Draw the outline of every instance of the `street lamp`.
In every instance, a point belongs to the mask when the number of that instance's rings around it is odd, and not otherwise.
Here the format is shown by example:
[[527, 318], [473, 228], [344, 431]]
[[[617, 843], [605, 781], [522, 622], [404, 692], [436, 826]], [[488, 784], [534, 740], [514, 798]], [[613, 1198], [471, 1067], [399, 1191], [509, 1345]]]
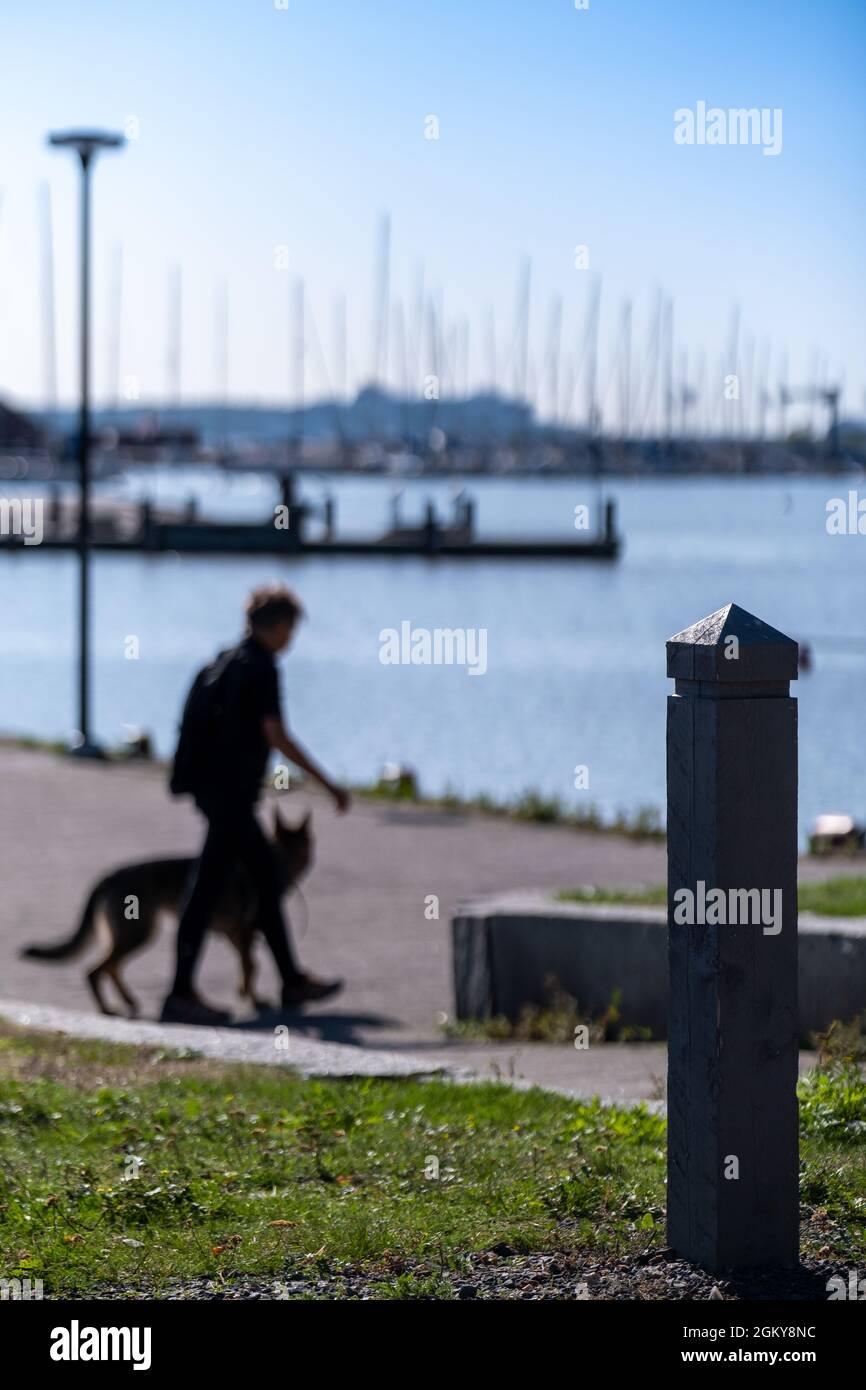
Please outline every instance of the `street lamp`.
[[79, 756], [102, 757], [102, 751], [90, 738], [89, 711], [89, 611], [90, 473], [89, 463], [90, 425], [89, 374], [90, 254], [90, 169], [99, 150], [120, 148], [126, 143], [124, 135], [99, 131], [73, 130], [49, 134], [48, 142], [51, 146], [70, 149], [78, 155], [82, 176], [81, 191], [80, 270], [80, 393], [78, 447], [80, 502], [78, 542], [79, 560], [79, 725], [77, 738], [71, 751]]

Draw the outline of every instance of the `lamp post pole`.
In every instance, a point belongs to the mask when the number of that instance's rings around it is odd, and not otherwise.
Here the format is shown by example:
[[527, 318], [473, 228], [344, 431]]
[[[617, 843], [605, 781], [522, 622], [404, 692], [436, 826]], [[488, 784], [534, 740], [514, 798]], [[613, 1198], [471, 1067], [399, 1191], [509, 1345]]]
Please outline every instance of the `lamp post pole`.
[[79, 625], [80, 629], [78, 687], [78, 732], [81, 741], [77, 750], [80, 756], [95, 748], [90, 739], [90, 696], [89, 683], [90, 635], [90, 466], [89, 446], [90, 434], [89, 366], [90, 308], [90, 182], [91, 154], [81, 150], [80, 285], [80, 386], [78, 454], [80, 503], [79, 524]]
[[122, 135], [91, 131], [72, 131], [49, 135], [51, 146], [68, 148], [78, 155], [81, 172], [80, 239], [80, 394], [79, 404], [78, 457], [80, 507], [78, 533], [79, 589], [78, 730], [71, 750], [76, 756], [103, 757], [102, 750], [91, 740], [90, 717], [90, 384], [89, 375], [90, 353], [90, 300], [91, 170], [96, 153], [101, 149], [122, 147], [126, 141]]

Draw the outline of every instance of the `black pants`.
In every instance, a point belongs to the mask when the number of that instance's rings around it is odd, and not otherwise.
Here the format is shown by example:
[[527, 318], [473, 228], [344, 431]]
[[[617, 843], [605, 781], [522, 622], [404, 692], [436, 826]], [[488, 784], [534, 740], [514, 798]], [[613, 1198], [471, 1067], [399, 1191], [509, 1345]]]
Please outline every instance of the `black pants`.
[[295, 983], [301, 974], [295, 961], [280, 904], [281, 891], [274, 854], [251, 805], [210, 801], [197, 803], [208, 821], [207, 834], [178, 926], [176, 974], [172, 993], [187, 998], [192, 991], [192, 978], [207, 928], [232, 872], [240, 861], [249, 876], [258, 902], [257, 924], [272, 952], [284, 985]]

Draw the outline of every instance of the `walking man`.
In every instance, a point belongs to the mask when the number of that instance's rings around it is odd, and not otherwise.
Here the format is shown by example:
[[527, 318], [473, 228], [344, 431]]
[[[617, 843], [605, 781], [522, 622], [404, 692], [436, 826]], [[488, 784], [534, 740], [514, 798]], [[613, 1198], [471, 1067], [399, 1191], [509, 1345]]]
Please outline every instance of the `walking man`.
[[246, 605], [247, 634], [238, 647], [224, 653], [196, 679], [185, 707], [171, 785], [174, 794], [191, 793], [208, 824], [205, 842], [178, 928], [176, 975], [160, 1015], [163, 1022], [218, 1024], [228, 1022], [230, 1016], [203, 1003], [194, 991], [193, 976], [207, 927], [232, 869], [240, 860], [255, 887], [259, 902], [258, 924], [272, 953], [282, 980], [282, 1005], [288, 1009], [337, 994], [343, 982], [322, 980], [299, 970], [280, 905], [280, 887], [273, 853], [254, 813], [272, 748], [277, 750], [323, 786], [342, 814], [351, 804], [348, 791], [330, 780], [286, 729], [281, 712], [276, 655], [288, 647], [304, 611], [297, 597], [284, 586], [271, 586], [254, 590]]

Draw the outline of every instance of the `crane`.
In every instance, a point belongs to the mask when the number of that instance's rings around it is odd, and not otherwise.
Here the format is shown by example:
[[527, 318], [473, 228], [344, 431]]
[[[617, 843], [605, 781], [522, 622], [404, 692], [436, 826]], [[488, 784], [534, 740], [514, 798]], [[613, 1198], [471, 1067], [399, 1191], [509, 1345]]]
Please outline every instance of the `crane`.
[[839, 423], [839, 405], [841, 390], [838, 386], [817, 387], [819, 386], [792, 388], [781, 386], [780, 391], [780, 401], [782, 406], [787, 406], [798, 401], [819, 401], [828, 407], [830, 414], [830, 426], [828, 436], [829, 453], [832, 458], [838, 457], [839, 451], [838, 427]]

